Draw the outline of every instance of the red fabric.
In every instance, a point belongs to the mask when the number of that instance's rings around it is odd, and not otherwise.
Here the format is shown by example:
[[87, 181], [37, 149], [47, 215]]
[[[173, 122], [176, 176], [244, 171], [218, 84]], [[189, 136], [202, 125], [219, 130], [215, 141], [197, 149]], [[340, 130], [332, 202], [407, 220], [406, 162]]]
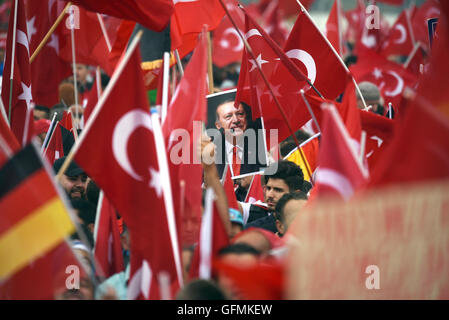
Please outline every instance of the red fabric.
[[58, 159], [64, 156], [65, 155], [64, 153], [62, 137], [61, 128], [61, 122], [58, 122], [52, 134], [49, 138], [48, 144], [43, 153], [46, 157], [49, 163], [52, 164]]
[[[274, 100], [266, 86], [264, 81], [256, 65], [259, 64], [274, 92], [290, 123], [292, 130], [298, 129], [310, 119], [310, 115], [302, 102], [299, 92], [299, 88], [309, 89], [305, 81], [305, 76], [294, 62], [288, 58], [286, 54], [281, 49], [250, 16], [246, 15], [246, 36], [254, 54], [255, 61], [248, 52], [244, 51], [236, 96], [236, 103], [245, 102], [251, 107], [253, 119], [264, 116], [265, 130], [278, 129], [278, 142], [292, 135]], [[267, 135], [267, 146], [271, 145], [269, 135]]]
[[423, 69], [427, 61], [427, 56], [425, 56], [424, 51], [424, 50], [421, 44], [420, 43], [419, 47], [415, 53], [412, 57], [406, 68], [406, 70], [415, 75], [419, 76], [421, 73], [420, 68], [421, 70], [421, 65], [423, 65]]
[[376, 187], [394, 183], [402, 183], [444, 179], [449, 177], [449, 168], [448, 164], [449, 152], [449, 142], [447, 138], [449, 134], [449, 93], [447, 89], [449, 84], [447, 76], [449, 69], [447, 62], [447, 53], [449, 49], [449, 3], [441, 2], [442, 9], [438, 27], [438, 37], [433, 44], [430, 64], [427, 72], [421, 77], [416, 96], [410, 101], [404, 114], [395, 128], [395, 135], [385, 153], [379, 161], [375, 171], [372, 175], [370, 186]]
[[227, 170], [225, 178], [224, 183], [223, 183], [228, 202], [228, 205], [229, 209], [233, 209], [239, 211], [239, 208], [234, 189], [234, 183], [232, 179], [230, 170]]
[[[148, 102], [143, 83], [139, 52], [135, 50], [132, 54], [117, 82], [89, 131], [84, 133], [84, 139], [75, 156], [75, 160], [98, 185], [105, 193], [122, 216], [130, 231], [131, 255], [131, 277], [128, 291], [132, 298], [138, 297], [156, 299], [160, 298], [160, 294], [158, 278], [161, 272], [167, 272], [173, 291], [179, 286], [162, 193], [157, 156]], [[142, 282], [149, 275], [149, 288]], [[93, 158], [93, 154], [99, 155]]]
[[280, 46], [283, 47], [288, 36], [288, 32], [284, 26], [283, 26], [280, 7], [279, 0], [275, 0], [270, 2], [264, 14], [265, 20], [265, 29], [270, 37]]
[[135, 21], [144, 26], [152, 30], [161, 31], [166, 27], [173, 12], [173, 0], [155, 0], [151, 1], [139, 0], [98, 0], [94, 1], [86, 0], [76, 0], [72, 3], [82, 6], [87, 9], [95, 12], [99, 12], [120, 18]]
[[381, 94], [384, 99], [384, 106], [388, 106], [389, 101], [395, 107], [399, 106], [402, 99], [402, 93], [406, 86], [412, 88], [417, 84], [417, 78], [415, 75], [411, 74], [400, 65], [388, 60], [382, 56], [374, 52], [370, 52], [361, 60], [349, 68], [357, 81], [357, 82], [368, 81], [377, 85], [380, 90]]
[[98, 222], [94, 251], [95, 261], [100, 267], [96, 269], [98, 275], [108, 278], [109, 277], [124, 270], [124, 265], [119, 228], [118, 228], [116, 212], [108, 199], [104, 196], [101, 203], [99, 205], [101, 206], [99, 212], [100, 217], [96, 219]]
[[[386, 41], [384, 42], [381, 50], [381, 54], [386, 56], [393, 55], [402, 55], [407, 56], [412, 52], [414, 45], [411, 34], [412, 34], [411, 25], [411, 18], [408, 10], [406, 9], [401, 12], [401, 13], [393, 26], [390, 30], [390, 34]], [[407, 14], [409, 17], [409, 23], [407, 20]]]
[[[214, 30], [212, 42], [213, 63], [219, 67], [224, 67], [229, 64], [237, 62], [240, 62], [244, 45], [241, 39], [227, 15], [226, 14], [218, 27]], [[242, 34], [244, 33], [244, 16], [241, 10], [235, 6], [238, 1], [230, 0], [226, 3], [229, 3], [228, 10], [234, 21]]]
[[[199, 243], [194, 252], [189, 272], [189, 277], [192, 279], [200, 277], [203, 278], [209, 278], [201, 273], [200, 269], [202, 261], [207, 266], [207, 270], [202, 270], [212, 275], [212, 271], [213, 262], [217, 255], [220, 249], [229, 245], [229, 238], [215, 203], [215, 201], [211, 204], [212, 212], [204, 212], [201, 224], [201, 235]], [[205, 216], [212, 215], [212, 222]], [[211, 247], [211, 252], [207, 252], [206, 247]], [[210, 233], [211, 237], [209, 239], [206, 234]]]
[[233, 150], [232, 157], [232, 167], [233, 175], [236, 176], [240, 175], [241, 164], [241, 160], [239, 156], [238, 155], [238, 147], [236, 146], [234, 146], [232, 152]]
[[[0, 115], [0, 136], [6, 143], [11, 150], [13, 154], [16, 152], [20, 149], [20, 145], [17, 140], [15, 136], [11, 130], [8, 124], [6, 119], [4, 119], [4, 117]], [[0, 166], [9, 158], [2, 148], [1, 150], [0, 148]]]
[[330, 195], [348, 199], [360, 188], [364, 185], [368, 176], [367, 170], [360, 165], [358, 152], [351, 141], [350, 137], [339, 115], [334, 107], [330, 107], [323, 109], [323, 116], [322, 135], [318, 163], [319, 167], [316, 175], [315, 186], [318, 198], [324, 196]]
[[[6, 53], [3, 75], [2, 86], [2, 97], [4, 106], [6, 113], [11, 119], [10, 123], [12, 132], [14, 133], [19, 143], [24, 146], [31, 141], [34, 131], [33, 127], [34, 121], [30, 119], [32, 97], [31, 90], [31, 74], [29, 60], [29, 48], [24, 0], [18, 1], [17, 16], [16, 38], [14, 60], [12, 60], [14, 18], [9, 20]], [[14, 70], [12, 86], [11, 107], [11, 115], [9, 111], [10, 93], [11, 62], [14, 61]], [[15, 5], [14, 1], [11, 10], [12, 14], [11, 17], [14, 17]]]
[[260, 174], [256, 174], [253, 179], [252, 183], [247, 193], [247, 198], [246, 196], [245, 202], [249, 202], [252, 203], [258, 201], [264, 202], [264, 193], [261, 182], [261, 176]]
[[336, 51], [341, 56], [343, 56], [345, 52], [343, 51], [344, 47], [343, 46], [342, 31], [340, 28], [340, 23], [342, 23], [342, 9], [340, 0], [335, 0], [326, 23], [326, 31], [325, 35]]
[[50, 127], [51, 121], [47, 119], [41, 119], [34, 122], [34, 134], [37, 135], [41, 134], [42, 133], [46, 133]]
[[98, 102], [100, 96], [98, 90], [98, 86], [97, 82], [102, 80], [100, 80], [96, 78], [91, 90], [88, 93], [87, 100], [87, 104], [84, 110], [83, 116], [84, 118], [84, 124], [86, 125], [88, 122], [89, 118], [95, 107]]
[[[205, 34], [202, 34], [193, 55], [177, 88], [171, 101], [163, 127], [164, 138], [166, 142], [168, 156], [170, 160], [171, 172], [173, 181], [172, 188], [178, 210], [183, 218], [181, 229], [184, 235], [190, 239], [182, 239], [191, 244], [197, 239], [199, 226], [197, 222], [201, 220], [202, 178], [202, 167], [197, 156], [197, 144], [200, 139], [201, 130], [200, 121], [206, 121], [206, 95], [207, 89], [206, 85], [207, 65], [207, 40]], [[184, 139], [175, 133], [187, 132], [190, 139]], [[196, 223], [192, 230], [188, 224], [189, 220]], [[182, 160], [175, 163], [174, 158], [183, 156]]]
[[438, 18], [440, 15], [440, 8], [437, 0], [427, 0], [419, 7], [418, 7], [413, 16], [411, 21], [413, 30], [415, 36], [415, 40], [421, 42], [425, 48], [429, 49], [428, 27], [427, 20], [433, 18]]
[[367, 133], [366, 140], [365, 154], [367, 159], [370, 171], [371, 173], [375, 168], [378, 161], [383, 157], [383, 153], [393, 137], [394, 121], [382, 116], [367, 111], [359, 110], [362, 128]]
[[187, 1], [180, 0], [175, 1], [173, 17], [171, 21], [176, 23], [179, 34], [200, 33], [205, 23], [208, 27], [208, 31], [213, 30], [219, 25], [225, 13], [219, 1], [217, 0], [207, 0]]
[[[77, 19], [75, 23], [74, 36], [76, 62], [96, 66], [100, 66], [104, 71], [112, 76], [113, 68], [109, 63], [109, 60], [105, 58], [109, 55], [109, 50], [103, 33], [100, 24], [97, 14], [88, 11], [83, 8], [77, 8], [76, 13]], [[62, 59], [70, 63], [73, 61], [71, 31], [66, 24], [61, 24], [58, 29], [60, 48], [59, 54]]]
[[[308, 70], [304, 63], [296, 59], [293, 60], [300, 70], [309, 77], [311, 81], [324, 97], [332, 100], [339, 96], [345, 89], [347, 78], [347, 74], [346, 70], [336, 57], [334, 53], [313, 23], [306, 14], [301, 12], [298, 17], [295, 23], [283, 51], [288, 55], [291, 50], [299, 49], [308, 53], [312, 58], [314, 62], [316, 70], [315, 77], [312, 73], [308, 74]], [[313, 93], [313, 89], [309, 89], [309, 93]], [[301, 60], [306, 62], [306, 59]]]
[[[60, 36], [55, 31], [45, 46], [44, 46], [31, 65], [32, 89], [33, 99], [37, 105], [42, 105], [50, 108], [59, 102], [58, 87], [62, 80], [66, 78], [72, 74], [72, 69], [69, 62], [63, 61], [59, 56], [59, 50], [60, 46], [59, 42]], [[43, 0], [45, 1], [26, 1], [27, 11], [27, 18], [30, 25], [30, 54], [34, 52], [62, 10], [63, 8], [62, 4], [55, 1]]]

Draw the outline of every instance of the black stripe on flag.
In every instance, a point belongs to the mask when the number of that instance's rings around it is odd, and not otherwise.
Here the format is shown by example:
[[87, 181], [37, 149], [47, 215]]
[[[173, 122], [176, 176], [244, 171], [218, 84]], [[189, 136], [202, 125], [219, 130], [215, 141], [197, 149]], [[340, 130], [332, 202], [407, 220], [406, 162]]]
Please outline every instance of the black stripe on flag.
[[40, 157], [36, 152], [35, 148], [30, 144], [24, 148], [13, 156], [0, 170], [0, 198], [1, 198], [19, 185], [31, 175], [40, 170], [43, 166]]

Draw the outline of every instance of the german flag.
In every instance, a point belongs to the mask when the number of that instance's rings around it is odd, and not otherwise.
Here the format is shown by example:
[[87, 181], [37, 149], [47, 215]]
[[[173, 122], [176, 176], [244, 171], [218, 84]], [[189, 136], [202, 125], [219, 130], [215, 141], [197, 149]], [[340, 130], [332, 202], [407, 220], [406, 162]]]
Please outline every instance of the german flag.
[[300, 145], [301, 150], [303, 154], [302, 157], [297, 147], [293, 150], [283, 159], [293, 162], [299, 166], [300, 166], [304, 174], [304, 179], [311, 182], [311, 175], [315, 171], [316, 167], [317, 158], [319, 145], [319, 141], [318, 139], [319, 135], [314, 135]]
[[40, 157], [33, 145], [29, 145], [12, 157], [0, 170], [0, 282], [8, 278], [37, 258], [55, 247], [63, 241], [65, 237], [74, 232], [75, 228], [55, 187], [44, 167]]

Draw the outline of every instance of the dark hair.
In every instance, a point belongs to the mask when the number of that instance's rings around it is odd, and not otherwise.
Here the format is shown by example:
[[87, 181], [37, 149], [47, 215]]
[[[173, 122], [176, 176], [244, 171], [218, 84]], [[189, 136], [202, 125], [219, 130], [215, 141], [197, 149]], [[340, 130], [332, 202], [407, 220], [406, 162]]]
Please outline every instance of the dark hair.
[[245, 243], [237, 243], [226, 246], [220, 249], [218, 253], [218, 256], [222, 256], [228, 254], [252, 254], [256, 256], [258, 256], [262, 253], [260, 251], [256, 249], [252, 246]]
[[284, 214], [283, 212], [284, 208], [288, 201], [293, 200], [308, 200], [307, 196], [304, 192], [300, 191], [295, 191], [297, 192], [292, 192], [284, 194], [278, 201], [275, 208], [275, 215], [276, 219], [284, 223]]
[[195, 279], [187, 284], [181, 289], [177, 292], [176, 299], [179, 300], [226, 300], [226, 296], [220, 287], [214, 282], [209, 280], [199, 279]]
[[[284, 140], [279, 144], [280, 146], [280, 152], [282, 157], [284, 157], [294, 149], [297, 147], [297, 146], [292, 136], [290, 136]], [[311, 137], [311, 135], [304, 131], [300, 129], [295, 132], [295, 135], [297, 139], [300, 144], [305, 141]]]
[[82, 199], [71, 199], [71, 204], [73, 208], [79, 211], [78, 215], [81, 220], [83, 221], [86, 226], [92, 223], [95, 223], [96, 213], [95, 206], [90, 202], [86, 200]]
[[292, 192], [299, 190], [304, 191], [304, 176], [301, 168], [293, 162], [285, 160], [281, 160], [276, 163], [271, 165], [273, 166], [277, 165], [277, 169], [275, 173], [271, 175], [264, 175], [264, 181], [267, 185], [269, 178], [276, 179], [282, 179], [286, 183], [289, 188], [289, 191]]

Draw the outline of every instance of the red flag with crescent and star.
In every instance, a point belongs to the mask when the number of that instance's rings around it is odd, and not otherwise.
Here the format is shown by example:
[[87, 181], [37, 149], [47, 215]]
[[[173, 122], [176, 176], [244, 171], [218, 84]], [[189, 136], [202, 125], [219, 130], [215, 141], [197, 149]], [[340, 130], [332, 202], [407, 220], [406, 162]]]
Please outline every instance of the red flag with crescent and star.
[[411, 27], [411, 19], [409, 11], [405, 8], [399, 16], [396, 22], [390, 30], [389, 35], [387, 39], [383, 44], [381, 51], [381, 55], [382, 54], [386, 56], [393, 55], [401, 55], [405, 56], [409, 55], [412, 51], [414, 46], [414, 42], [412, 37], [413, 31]]
[[161, 277], [172, 290], [172, 294], [176, 292], [182, 279], [178, 279], [175, 260], [176, 252], [173, 248], [165, 212], [165, 207], [160, 169], [155, 142], [155, 132], [144, 86], [140, 65], [141, 61], [139, 51], [134, 49], [129, 60], [124, 67], [123, 71], [101, 110], [92, 114], [88, 125], [79, 139], [79, 148], [75, 155], [75, 160], [98, 185], [122, 216], [130, 232], [131, 254], [131, 271], [128, 295], [130, 299], [160, 299], [162, 295], [161, 288]]

